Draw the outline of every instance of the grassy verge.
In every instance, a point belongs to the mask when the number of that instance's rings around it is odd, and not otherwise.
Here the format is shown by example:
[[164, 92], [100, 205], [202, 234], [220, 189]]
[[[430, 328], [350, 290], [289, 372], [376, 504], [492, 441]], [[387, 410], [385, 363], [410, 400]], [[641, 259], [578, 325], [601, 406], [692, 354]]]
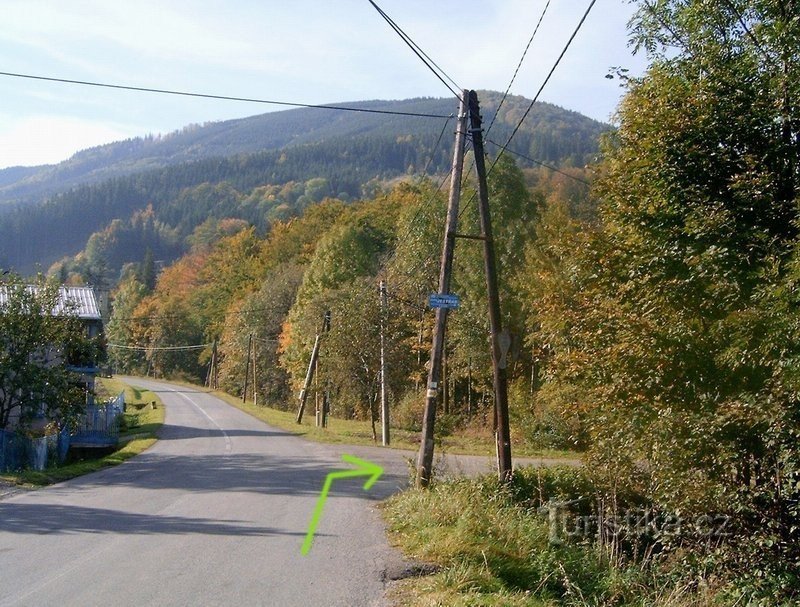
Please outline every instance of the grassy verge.
[[688, 579], [678, 573], [632, 560], [623, 561], [599, 545], [592, 534], [576, 535], [571, 520], [551, 517], [552, 499], [558, 501], [581, 495], [591, 495], [585, 469], [537, 469], [529, 468], [518, 471], [510, 487], [501, 486], [494, 477], [452, 480], [435, 484], [427, 490], [412, 489], [391, 498], [382, 506], [391, 541], [409, 557], [436, 565], [434, 574], [397, 581], [391, 592], [393, 600], [403, 607], [445, 605], [451, 606], [568, 607], [590, 606], [643, 607], [694, 607], [730, 604], [723, 599], [724, 587], [714, 587], [709, 579]]
[[[242, 403], [241, 399], [216, 390], [215, 395], [231, 405], [273, 426], [314, 441], [329, 443], [374, 446], [371, 424], [367, 421], [345, 420], [329, 417], [327, 428], [316, 428], [313, 407], [307, 411], [301, 425], [296, 424], [296, 411], [289, 412], [250, 403]], [[438, 446], [449, 453], [456, 454], [494, 456], [495, 448], [490, 430], [480, 434], [473, 433], [465, 434], [453, 434], [438, 438]], [[533, 450], [522, 444], [513, 444], [514, 455], [520, 457], [579, 459], [580, 455], [576, 452], [556, 450]], [[419, 448], [419, 432], [391, 428], [391, 448], [414, 450]], [[380, 441], [380, 424], [376, 423], [376, 430]]]
[[[128, 410], [125, 414], [121, 432], [119, 447], [113, 452], [102, 457], [70, 462], [41, 471], [27, 470], [16, 473], [5, 473], [0, 476], [3, 480], [26, 486], [43, 486], [66, 480], [121, 463], [143, 452], [155, 443], [157, 430], [163, 423], [165, 414], [163, 404], [157, 395], [146, 390], [125, 384], [118, 380], [105, 378], [98, 381], [98, 397], [103, 399], [109, 396], [114, 396], [124, 391]], [[157, 404], [154, 410], [148, 404], [154, 400]]]
[[[155, 439], [157, 431], [163, 423], [165, 414], [163, 403], [158, 395], [145, 389], [127, 384], [117, 379], [109, 378], [104, 378], [98, 381], [98, 395], [100, 399], [113, 398], [121, 392], [125, 392], [125, 400], [127, 407], [120, 434], [120, 442], [124, 443], [133, 440], [142, 440]], [[157, 409], [153, 409], [150, 405], [155, 400]]]

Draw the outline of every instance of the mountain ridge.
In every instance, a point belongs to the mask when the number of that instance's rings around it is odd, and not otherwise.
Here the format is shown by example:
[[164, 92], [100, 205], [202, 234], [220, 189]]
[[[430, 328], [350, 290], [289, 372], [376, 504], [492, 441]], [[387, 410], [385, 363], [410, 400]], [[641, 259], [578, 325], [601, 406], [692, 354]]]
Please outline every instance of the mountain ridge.
[[[353, 112], [319, 108], [296, 108], [235, 119], [188, 125], [165, 135], [147, 135], [87, 148], [56, 164], [0, 169], [0, 208], [7, 203], [29, 203], [48, 195], [75, 186], [196, 160], [254, 153], [310, 143], [318, 143], [325, 139], [369, 134], [384, 125], [412, 133], [419, 132], [436, 123], [441, 125], [444, 118], [424, 118], [377, 114], [361, 114], [359, 119], [352, 119]], [[330, 105], [369, 110], [424, 113], [451, 116], [457, 111], [456, 99], [422, 97], [402, 100], [374, 100]], [[544, 103], [537, 103], [536, 109], [556, 108], [560, 112], [571, 114], [600, 129], [608, 126], [575, 112]], [[483, 112], [489, 120], [494, 116], [499, 93], [483, 92], [485, 98]], [[517, 101], [529, 102], [521, 97], [509, 96], [505, 103], [512, 105]], [[540, 158], [545, 162], [555, 158]]]
[[[183, 239], [208, 217], [242, 219], [267, 230], [271, 221], [285, 219], [327, 195], [347, 200], [374, 195], [375, 188], [394, 179], [422, 174], [445, 174], [450, 168], [455, 105], [453, 98], [419, 98], [399, 101], [369, 101], [346, 105], [370, 109], [435, 114], [450, 118], [429, 118], [306, 108], [287, 110], [204, 125], [191, 125], [164, 136], [147, 136], [90, 148], [57, 165], [0, 170], [0, 266], [28, 273], [83, 250], [92, 234], [105, 230], [114, 220], [126, 220], [151, 205], [156, 220]], [[536, 104], [515, 136], [511, 150], [529, 158], [555, 166], [583, 166], [596, 156], [599, 136], [611, 127], [581, 115], [549, 104]], [[526, 98], [509, 96], [495, 121], [501, 93], [480, 92], [485, 125], [494, 122], [487, 145], [491, 154], [491, 141], [505, 142], [531, 104]], [[258, 188], [272, 188], [269, 195], [255, 193]], [[522, 167], [535, 167], [535, 162], [520, 160]]]

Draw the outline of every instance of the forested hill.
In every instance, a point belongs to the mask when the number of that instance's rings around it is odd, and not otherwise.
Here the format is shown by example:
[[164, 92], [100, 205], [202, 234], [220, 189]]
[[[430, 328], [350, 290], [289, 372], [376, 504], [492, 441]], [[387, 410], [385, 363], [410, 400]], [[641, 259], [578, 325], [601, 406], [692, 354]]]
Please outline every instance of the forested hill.
[[[427, 167], [429, 174], [441, 173], [449, 168], [454, 120], [450, 119], [302, 108], [187, 128], [165, 136], [132, 139], [82, 151], [60, 165], [0, 170], [0, 265], [30, 273], [37, 265], [45, 269], [54, 261], [82, 250], [93, 233], [106, 229], [114, 219], [129, 220], [135, 213], [152, 205], [155, 220], [178, 232], [179, 241], [209, 216], [241, 218], [265, 228], [271, 216], [285, 217], [322, 195], [350, 199], [360, 197], [381, 183], [405, 175], [419, 174]], [[513, 150], [542, 163], [583, 166], [595, 156], [598, 137], [608, 126], [579, 114], [547, 104], [536, 104], [514, 139]], [[346, 103], [348, 107], [449, 116], [457, 111], [454, 98]], [[200, 201], [190, 191], [204, 184], [217, 186], [224, 183], [246, 198], [258, 186], [290, 186], [292, 194], [274, 197], [269, 204], [244, 206], [229, 199], [216, 200], [206, 187]], [[523, 97], [508, 97], [489, 135], [489, 140], [504, 143], [531, 102]], [[492, 123], [500, 98], [500, 93], [480, 92], [485, 125]], [[310, 192], [300, 191], [314, 179]], [[486, 146], [490, 154], [498, 149], [490, 143]]]

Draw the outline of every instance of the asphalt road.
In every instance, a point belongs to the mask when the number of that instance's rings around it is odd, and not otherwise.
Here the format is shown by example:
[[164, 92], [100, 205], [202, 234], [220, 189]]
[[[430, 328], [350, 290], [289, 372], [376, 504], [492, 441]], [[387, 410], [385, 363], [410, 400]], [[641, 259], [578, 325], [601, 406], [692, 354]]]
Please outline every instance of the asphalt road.
[[136, 379], [133, 384], [156, 390], [168, 408], [159, 443], [145, 453], [121, 465], [40, 490], [8, 496], [0, 502], [0, 606], [11, 605], [218, 605], [335, 606], [382, 605], [387, 568], [397, 567], [399, 556], [389, 548], [375, 503], [407, 484], [407, 470], [401, 455], [386, 455], [387, 472], [368, 493], [363, 490], [364, 479], [337, 480], [326, 504], [311, 552], [302, 557], [300, 549], [327, 472], [350, 467], [340, 460], [348, 448], [311, 443], [271, 427], [231, 407], [211, 395], [168, 384]]

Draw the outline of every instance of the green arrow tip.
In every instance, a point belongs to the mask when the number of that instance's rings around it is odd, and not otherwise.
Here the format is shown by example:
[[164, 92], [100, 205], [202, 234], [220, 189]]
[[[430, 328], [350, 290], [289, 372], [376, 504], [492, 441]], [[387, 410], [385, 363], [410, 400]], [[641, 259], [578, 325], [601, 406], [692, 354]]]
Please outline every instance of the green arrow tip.
[[372, 462], [355, 457], [347, 454], [343, 454], [342, 458], [345, 462], [356, 465], [363, 474], [369, 476], [363, 487], [365, 490], [369, 490], [377, 481], [384, 472], [384, 468]]
[[384, 469], [376, 464], [344, 453], [341, 458], [346, 462], [354, 465], [358, 468], [352, 470], [333, 472], [329, 473], [325, 480], [322, 491], [318, 499], [305, 539], [301, 548], [301, 554], [306, 555], [310, 550], [313, 540], [315, 531], [320, 519], [333, 480], [337, 479], [354, 477], [359, 476], [367, 476], [369, 477], [363, 486], [364, 490], [369, 490], [375, 483], [383, 473]]

